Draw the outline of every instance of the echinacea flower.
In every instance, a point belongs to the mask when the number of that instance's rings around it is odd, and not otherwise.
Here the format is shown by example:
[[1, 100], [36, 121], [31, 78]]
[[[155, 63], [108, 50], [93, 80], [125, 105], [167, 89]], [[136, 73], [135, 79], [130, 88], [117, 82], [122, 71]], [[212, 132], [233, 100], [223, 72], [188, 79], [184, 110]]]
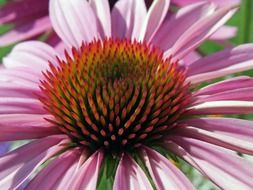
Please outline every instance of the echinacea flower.
[[0, 189], [15, 189], [28, 179], [26, 189], [48, 189], [96, 189], [101, 182], [101, 178], [112, 180], [113, 184], [105, 183], [103, 188], [118, 190], [157, 189], [190, 190], [195, 188], [183, 173], [170, 160], [181, 158], [185, 160], [220, 188], [228, 190], [234, 189], [247, 190], [253, 189], [253, 164], [238, 156], [236, 152], [253, 155], [253, 121], [232, 118], [233, 114], [248, 114], [253, 112], [253, 79], [246, 76], [240, 76], [214, 83], [202, 88], [198, 87], [201, 83], [253, 68], [253, 44], [247, 44], [225, 50], [189, 63], [183, 59], [227, 21], [237, 9], [233, 6], [217, 8], [212, 4], [202, 2], [184, 7], [170, 17], [166, 16], [170, 5], [169, 0], [155, 0], [147, 11], [143, 0], [119, 0], [110, 12], [108, 0], [92, 0], [88, 2], [81, 0], [50, 0], [50, 18], [54, 29], [64, 42], [66, 50], [64, 56], [45, 43], [34, 41], [19, 43], [3, 61], [5, 69], [0, 70], [0, 141], [31, 140], [31, 142], [0, 157]]
[[[42, 35], [47, 36], [47, 43], [57, 47], [59, 44], [59, 39], [56, 34], [52, 30], [52, 28], [48, 14], [48, 4], [49, 0], [21, 0], [17, 1], [11, 0], [13, 1], [6, 2], [0, 9], [0, 25], [11, 24], [13, 28], [4, 34], [0, 35], [0, 46], [4, 46], [8, 45], [25, 40], [32, 39]], [[213, 40], [225, 40], [234, 37], [237, 31], [235, 27], [228, 26], [224, 26], [212, 36], [210, 38]], [[202, 0], [173, 0], [172, 3], [181, 7], [195, 2], [199, 2]], [[210, 0], [210, 2], [213, 2], [218, 5], [221, 6], [229, 4], [239, 4], [241, 0], [230, 0], [224, 1]], [[146, 2], [149, 6], [153, 0], [146, 0]], [[112, 5], [118, 0], [112, 0], [110, 3]]]

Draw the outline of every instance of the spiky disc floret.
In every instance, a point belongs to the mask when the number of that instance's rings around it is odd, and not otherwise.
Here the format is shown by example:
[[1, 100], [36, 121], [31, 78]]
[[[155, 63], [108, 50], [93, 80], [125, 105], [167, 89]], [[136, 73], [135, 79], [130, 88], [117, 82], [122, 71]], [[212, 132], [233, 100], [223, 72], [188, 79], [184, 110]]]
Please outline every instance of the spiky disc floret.
[[118, 152], [129, 150], [142, 144], [148, 145], [160, 139], [176, 125], [176, 121], [181, 117], [185, 107], [189, 101], [190, 94], [188, 86], [185, 82], [185, 76], [184, 71], [178, 68], [177, 63], [173, 63], [170, 59], [163, 59], [162, 54], [159, 50], [144, 43], [132, 42], [125, 40], [118, 40], [109, 39], [102, 41], [94, 41], [88, 44], [84, 44], [78, 49], [73, 48], [72, 55], [66, 54], [66, 60], [58, 60], [59, 64], [57, 67], [50, 64], [50, 69], [44, 73], [45, 78], [40, 85], [42, 92], [40, 98], [48, 112], [52, 114], [55, 118], [52, 122], [73, 139], [77, 144], [86, 146], [93, 150], [103, 147], [109, 151]]

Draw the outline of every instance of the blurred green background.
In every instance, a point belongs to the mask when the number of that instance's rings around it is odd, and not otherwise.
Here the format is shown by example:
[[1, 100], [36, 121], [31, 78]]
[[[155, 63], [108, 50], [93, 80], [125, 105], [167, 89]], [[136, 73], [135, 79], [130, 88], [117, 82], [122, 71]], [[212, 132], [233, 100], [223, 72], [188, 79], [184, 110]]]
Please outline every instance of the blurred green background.
[[[248, 43], [253, 42], [253, 0], [241, 0], [241, 4], [240, 8], [236, 14], [232, 17], [228, 23], [228, 25], [236, 26], [238, 28], [238, 32], [236, 37], [230, 40], [231, 44], [238, 45], [244, 43]], [[215, 190], [218, 189], [214, 187], [208, 180], [201, 177], [199, 173], [188, 166], [186, 164], [182, 163], [183, 164], [179, 164], [179, 167], [188, 175], [199, 190]], [[224, 48], [221, 44], [215, 42], [207, 41], [200, 48], [201, 53], [207, 55], [214, 52], [218, 51]], [[0, 63], [1, 61], [3, 56], [5, 56], [10, 51], [13, 46], [7, 46], [9, 47], [4, 47], [0, 48]], [[10, 26], [0, 26], [0, 35], [5, 32], [12, 27]], [[248, 75], [253, 76], [253, 71], [246, 71], [248, 72], [241, 73], [239, 74], [244, 74]], [[4, 4], [7, 0], [0, 0], [0, 6]], [[244, 116], [244, 118], [251, 119], [253, 119], [252, 115], [248, 115], [250, 116]], [[246, 159], [249, 159], [253, 161], [252, 157], [247, 156]], [[225, 1], [227, 0], [222, 0]]]

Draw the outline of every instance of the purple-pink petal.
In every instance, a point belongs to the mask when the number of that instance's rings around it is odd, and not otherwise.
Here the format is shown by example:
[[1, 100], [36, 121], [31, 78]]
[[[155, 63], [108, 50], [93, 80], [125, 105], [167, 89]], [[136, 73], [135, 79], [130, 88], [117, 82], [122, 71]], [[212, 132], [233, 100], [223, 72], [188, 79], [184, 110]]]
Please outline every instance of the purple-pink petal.
[[172, 141], [168, 141], [167, 147], [172, 151], [183, 158], [199, 170], [202, 174], [206, 176], [212, 181], [220, 188], [225, 190], [238, 189], [253, 189], [253, 182], [252, 180], [253, 176], [252, 163], [249, 162], [233, 153], [227, 151], [217, 146], [201, 141], [185, 137], [177, 136], [172, 136], [168, 138]]
[[188, 78], [187, 80], [191, 82], [193, 84], [202, 82], [216, 78], [221, 77], [226, 75], [243, 71], [253, 68], [253, 56], [251, 52], [253, 51], [253, 45], [251, 44], [244, 44], [246, 45], [241, 45], [237, 47], [233, 48], [226, 49], [222, 51], [205, 57], [191, 64], [187, 72], [188, 74]]
[[138, 189], [147, 190], [151, 190], [153, 189], [148, 179], [145, 174], [135, 161], [127, 154], [124, 154], [121, 159], [118, 166], [114, 180], [113, 190], [134, 190]]
[[228, 26], [223, 26], [217, 30], [213, 35], [211, 35], [210, 39], [217, 41], [222, 41], [228, 39], [230, 39], [236, 36], [237, 32], [237, 28], [236, 27]]
[[175, 190], [194, 190], [195, 188], [192, 184], [182, 172], [174, 165], [167, 159], [164, 157], [159, 153], [147, 147], [143, 147], [141, 153], [142, 153], [142, 157], [145, 162], [145, 166], [146, 165], [153, 180], [157, 189], [160, 190], [172, 189]]
[[31, 68], [26, 67], [24, 66], [20, 66], [22, 67], [18, 67], [7, 69], [1, 69], [0, 72], [0, 81], [6, 83], [12, 83], [16, 85], [18, 85], [30, 87], [35, 89], [39, 89], [38, 84], [39, 80], [41, 80], [41, 71], [39, 71], [39, 72]]
[[99, 23], [98, 30], [100, 29], [101, 31], [99, 32], [101, 36], [107, 37], [111, 37], [111, 19], [110, 8], [108, 0], [101, 0], [99, 1], [95, 0], [90, 0], [90, 5], [93, 10], [93, 11], [97, 17], [98, 25]]
[[78, 48], [84, 42], [89, 42], [100, 37], [97, 28], [97, 20], [92, 9], [87, 1], [79, 0], [72, 1], [66, 0], [50, 0], [49, 5], [49, 15], [54, 29], [64, 42], [71, 47], [73, 46]]
[[15, 189], [25, 180], [45, 161], [63, 148], [60, 142], [68, 138], [64, 135], [59, 135], [57, 136], [53, 136], [34, 141], [28, 144], [23, 146], [0, 157], [0, 183], [1, 189], [6, 190], [11, 189]]
[[112, 10], [111, 16], [112, 24], [112, 37], [119, 38], [124, 38], [137, 39], [140, 34], [141, 27], [144, 20], [146, 16], [147, 12], [144, 0], [138, 0], [140, 1], [132, 0], [121, 0], [117, 1]]
[[220, 101], [214, 101], [206, 102], [189, 107], [188, 110], [187, 114], [192, 115], [199, 115], [208, 114], [212, 115], [217, 114], [246, 114], [253, 113], [253, 101], [240, 101], [222, 100]]
[[229, 91], [238, 88], [238, 87], [243, 88], [249, 88], [253, 86], [253, 80], [251, 77], [245, 76], [238, 76], [240, 77], [236, 77], [219, 82], [211, 84], [195, 92], [194, 93], [194, 97], [209, 95], [211, 95], [226, 91]]
[[20, 98], [1, 97], [0, 98], [0, 114], [46, 114], [46, 110], [44, 109], [42, 104], [38, 99]]
[[[29, 98], [34, 98], [36, 97], [35, 93], [39, 93], [40, 92], [38, 87], [32, 86], [25, 86], [21, 84], [17, 84], [9, 82], [4, 82], [0, 81], [0, 97], [12, 97]], [[1, 70], [0, 73], [1, 75]]]
[[19, 44], [15, 46], [10, 54], [3, 59], [3, 63], [6, 68], [27, 67], [31, 68], [39, 73], [43, 70], [48, 69], [48, 65], [49, 60], [52, 64], [55, 64], [56, 56], [57, 54], [55, 50], [50, 46], [42, 42], [36, 41], [27, 41], [29, 42], [24, 42]]
[[173, 133], [178, 135], [185, 136], [197, 139], [214, 144], [243, 153], [253, 155], [253, 143], [252, 139], [253, 133], [253, 121], [244, 120], [240, 119], [228, 118], [198, 118], [194, 119], [188, 119], [181, 122], [182, 126], [174, 129]]
[[48, 16], [44, 16], [44, 17], [39, 18], [34, 21], [30, 21], [29, 23], [29, 20], [26, 22], [16, 26], [15, 29], [0, 35], [0, 46], [4, 46], [15, 43], [16, 42], [32, 38], [32, 37], [37, 36], [42, 33], [46, 31], [50, 31], [51, 27], [50, 21]]
[[[209, 0], [209, 1], [214, 3], [220, 6], [225, 6], [235, 4], [233, 5], [238, 5], [240, 2], [240, 0], [228, 0], [224, 1], [218, 0]], [[185, 5], [196, 3], [200, 1], [201, 0], [172, 0], [172, 2], [180, 6], [187, 6]]]
[[154, 0], [149, 9], [147, 13], [147, 15], [143, 23], [139, 38], [137, 38], [141, 41], [145, 41], [148, 42], [152, 40], [153, 36], [155, 35], [159, 28], [162, 24], [168, 12], [169, 7], [170, 3], [170, 0]]
[[52, 116], [48, 115], [34, 114], [8, 114], [10, 115], [3, 114], [5, 115], [0, 115], [0, 141], [10, 141], [17, 140], [34, 139], [39, 138], [46, 137], [51, 135], [60, 134], [61, 132], [57, 126], [55, 126], [44, 119], [44, 118], [53, 119]]
[[[61, 155], [56, 158], [37, 174], [25, 188], [27, 190], [32, 190], [37, 189], [35, 190], [56, 189], [60, 189], [59, 185], [62, 181], [62, 177], [63, 179], [70, 171], [73, 175], [75, 169], [76, 171], [77, 169], [78, 161], [80, 156], [80, 152], [82, 152], [78, 149], [74, 149], [65, 152]], [[70, 179], [65, 179], [66, 181], [70, 181]]]
[[165, 57], [172, 55], [179, 59], [183, 58], [185, 55], [192, 51], [197, 47], [205, 40], [213, 34], [218, 29], [235, 13], [236, 9], [234, 6], [230, 6], [232, 7], [227, 7], [221, 8], [216, 11], [212, 14], [203, 19], [198, 22], [196, 22], [193, 26], [186, 30], [184, 34], [178, 39], [171, 49], [167, 50], [165, 53]]
[[27, 20], [32, 17], [37, 17], [40, 15], [46, 15], [48, 11], [47, 12], [48, 4], [48, 0], [43, 1], [27, 0], [23, 0], [21, 1], [15, 1], [9, 2], [1, 7], [0, 8], [0, 24], [15, 23], [23, 22]]
[[80, 168], [73, 180], [73, 182], [70, 186], [69, 188], [72, 188], [76, 190], [84, 190], [82, 189], [96, 190], [97, 182], [101, 165], [103, 159], [104, 153], [100, 150], [98, 150], [89, 157]]
[[166, 50], [172, 47], [179, 38], [194, 24], [205, 18], [214, 12], [215, 7], [211, 4], [204, 2], [200, 2], [195, 4], [184, 7], [178, 10], [178, 12], [173, 15], [169, 16], [164, 22], [158, 30], [152, 41], [153, 44], [158, 44], [161, 49]]
[[229, 90], [210, 95], [198, 96], [197, 95], [196, 100], [194, 100], [193, 104], [200, 104], [206, 102], [213, 101], [230, 100], [247, 101], [253, 101], [253, 87], [244, 88], [240, 88], [239, 84], [238, 86], [239, 87], [232, 90]]

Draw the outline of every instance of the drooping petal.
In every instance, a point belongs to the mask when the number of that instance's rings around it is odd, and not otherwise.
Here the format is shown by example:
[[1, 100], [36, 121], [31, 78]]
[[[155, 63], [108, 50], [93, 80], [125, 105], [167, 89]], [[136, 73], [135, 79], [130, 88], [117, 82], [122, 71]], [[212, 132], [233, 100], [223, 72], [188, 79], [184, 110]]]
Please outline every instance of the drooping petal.
[[0, 114], [45, 114], [46, 112], [46, 111], [43, 107], [42, 103], [37, 99], [21, 98], [0, 97]]
[[8, 153], [0, 158], [0, 185], [2, 190], [16, 189], [19, 185], [31, 175], [33, 171], [34, 171], [45, 161], [64, 147], [60, 144], [63, 140], [68, 138], [64, 135], [56, 135], [58, 136], [53, 136], [34, 141], [15, 150]]
[[[240, 0], [228, 0], [224, 1], [218, 0], [209, 0], [212, 2], [220, 6], [225, 6], [235, 4], [233, 5], [238, 5], [240, 2]], [[173, 0], [171, 1], [177, 5], [182, 6], [186, 6], [186, 5], [199, 2], [199, 0]]]
[[188, 108], [188, 114], [212, 114], [210, 115], [217, 114], [246, 114], [253, 113], [253, 101], [231, 101], [227, 100], [229, 101], [215, 101], [205, 102], [197, 105], [191, 106], [193, 107]]
[[210, 39], [213, 40], [220, 41], [230, 39], [236, 36], [237, 32], [237, 28], [236, 27], [228, 26], [224, 26], [220, 28], [211, 36], [210, 35]]
[[253, 86], [253, 80], [251, 77], [243, 76], [238, 76], [240, 77], [236, 77], [219, 82], [212, 84], [209, 85], [203, 88], [202, 88], [194, 93], [195, 98], [196, 97], [198, 96], [211, 95], [216, 94], [225, 91], [229, 91], [238, 88], [238, 87], [243, 88], [248, 88]]
[[182, 63], [186, 66], [190, 65], [192, 63], [200, 59], [201, 59], [201, 55], [198, 53], [194, 51], [190, 53], [185, 56], [183, 60], [184, 63]]
[[49, 31], [51, 28], [52, 27], [48, 16], [44, 16], [33, 21], [28, 21], [19, 25], [18, 25], [12, 30], [0, 35], [0, 46], [4, 46], [12, 44], [23, 40], [30, 39], [33, 37], [37, 36], [42, 33], [46, 31]]
[[232, 7], [227, 7], [221, 8], [219, 9], [209, 16], [197, 22], [191, 27], [187, 30], [185, 32], [175, 43], [172, 47], [171, 49], [167, 50], [164, 54], [165, 57], [170, 57], [168, 56], [173, 55], [175, 58], [180, 59], [190, 52], [191, 52], [205, 40], [213, 34], [218, 29], [235, 13], [236, 9], [234, 6], [230, 6]]
[[[64, 176], [69, 172], [74, 173], [73, 170], [77, 170], [78, 161], [80, 156], [80, 152], [82, 152], [78, 149], [74, 149], [63, 153], [63, 154], [53, 160], [52, 162], [39, 172], [25, 188], [27, 190], [32, 190], [37, 189], [35, 190], [55, 189], [60, 189], [59, 184]], [[67, 180], [71, 180], [69, 179], [64, 179]]]
[[[0, 97], [12, 97], [29, 98], [34, 98], [36, 97], [35, 93], [39, 93], [40, 92], [38, 87], [32, 86], [26, 86], [19, 84], [17, 84], [9, 82], [4, 82], [0, 81]], [[1, 75], [1, 71], [0, 73]]]
[[[20, 66], [22, 67], [18, 67], [7, 69], [1, 69], [0, 72], [0, 81], [2, 82], [11, 83], [19, 85], [28, 87], [35, 88], [39, 89], [38, 84], [38, 83], [41, 79], [42, 74], [40, 73], [42, 72], [25, 66]], [[17, 65], [19, 64], [18, 62]]]
[[144, 0], [137, 0], [139, 1], [133, 0], [120, 0], [114, 5], [111, 16], [112, 22], [112, 36], [118, 38], [127, 38], [136, 39], [140, 34], [141, 27], [144, 20], [146, 16], [147, 12]]
[[70, 1], [68, 0], [50, 0], [49, 5], [49, 15], [54, 29], [64, 42], [71, 47], [74, 46], [78, 48], [84, 42], [89, 42], [95, 39], [95, 38], [99, 38], [99, 34], [97, 28], [97, 21], [92, 9], [87, 1], [79, 0]]
[[78, 161], [74, 162], [67, 170], [64, 175], [60, 178], [55, 186], [57, 186], [58, 189], [65, 189], [67, 187], [71, 187], [72, 181], [76, 180], [75, 179], [75, 177], [79, 171], [80, 168], [85, 161], [87, 159], [88, 155], [86, 151], [87, 150], [83, 150], [80, 156], [79, 157]]
[[53, 65], [55, 62], [55, 58], [57, 54], [54, 49], [50, 46], [42, 42], [36, 41], [31, 41], [27, 42], [24, 42], [19, 44], [15, 46], [9, 55], [3, 59], [3, 63], [6, 68], [27, 67], [31, 68], [36, 71], [40, 72], [43, 70], [48, 68], [48, 64], [49, 60]]
[[128, 155], [126, 154], [124, 154], [121, 159], [117, 169], [116, 174], [114, 181], [113, 190], [133, 190], [140, 189], [147, 190], [151, 190], [153, 189], [145, 174], [135, 161]]
[[108, 0], [99, 0], [101, 1], [94, 0], [90, 0], [90, 4], [92, 9], [97, 17], [98, 23], [99, 23], [102, 30], [100, 33], [103, 36], [107, 37], [111, 37], [111, 19], [110, 8]]
[[89, 157], [81, 167], [76, 175], [74, 180], [70, 187], [73, 189], [78, 190], [88, 189], [91, 190], [96, 190], [96, 187], [99, 174], [100, 168], [103, 158], [103, 152], [100, 150], [96, 152], [91, 156]]
[[172, 15], [167, 19], [165, 21], [161, 26], [152, 40], [152, 44], [157, 44], [161, 49], [166, 50], [172, 47], [173, 44], [191, 27], [196, 23], [210, 15], [214, 13], [215, 9], [215, 6], [206, 2], [200, 2], [195, 4], [194, 4], [184, 7], [180, 9], [176, 13]]
[[9, 115], [0, 115], [0, 141], [9, 141], [18, 140], [33, 139], [45, 137], [56, 134], [60, 134], [61, 132], [58, 128], [57, 126], [54, 126], [43, 118], [50, 118], [53, 116], [37, 114], [39, 115], [31, 114], [11, 114]]
[[145, 147], [145, 149], [143, 146], [142, 152], [141, 150], [143, 160], [144, 160], [147, 167], [152, 178], [158, 190], [164, 190], [168, 189], [179, 190], [194, 190], [195, 188], [183, 173], [167, 159], [157, 152], [149, 148]]
[[189, 76], [187, 80], [194, 84], [220, 77], [230, 74], [247, 70], [253, 68], [253, 55], [252, 57], [253, 45], [251, 44], [244, 44], [246, 45], [241, 45], [237, 47], [228, 49], [222, 51], [205, 57], [200, 60], [196, 61], [195, 63], [191, 64], [187, 72]]
[[252, 180], [253, 176], [252, 163], [249, 162], [240, 157], [214, 145], [201, 141], [189, 138], [178, 136], [171, 136], [169, 139], [172, 141], [167, 144], [167, 148], [183, 158], [199, 170], [202, 174], [206, 176], [212, 181], [220, 188], [225, 190], [236, 189], [243, 189], [247, 190], [253, 188], [253, 182]]
[[22, 1], [13, 1], [9, 2], [4, 5], [0, 7], [0, 24], [14, 23], [23, 22], [28, 18], [43, 14], [46, 14], [47, 13], [48, 1], [40, 1], [28, 0], [24, 0]]
[[239, 84], [238, 87], [232, 90], [229, 90], [225, 91], [210, 95], [200, 96], [196, 97], [196, 99], [193, 103], [194, 105], [199, 104], [206, 102], [213, 101], [229, 100], [238, 101], [253, 101], [253, 87], [244, 88], [240, 88]]
[[170, 3], [170, 0], [154, 0], [151, 6], [148, 11], [146, 18], [143, 23], [139, 38], [137, 38], [141, 41], [143, 41], [150, 42], [153, 37], [158, 30], [165, 18], [168, 12], [169, 7]]
[[253, 143], [252, 139], [253, 133], [253, 122], [251, 121], [239, 119], [229, 118], [199, 118], [197, 119], [189, 119], [182, 121], [183, 126], [176, 128], [173, 133], [197, 139], [214, 144], [243, 153], [253, 155]]

